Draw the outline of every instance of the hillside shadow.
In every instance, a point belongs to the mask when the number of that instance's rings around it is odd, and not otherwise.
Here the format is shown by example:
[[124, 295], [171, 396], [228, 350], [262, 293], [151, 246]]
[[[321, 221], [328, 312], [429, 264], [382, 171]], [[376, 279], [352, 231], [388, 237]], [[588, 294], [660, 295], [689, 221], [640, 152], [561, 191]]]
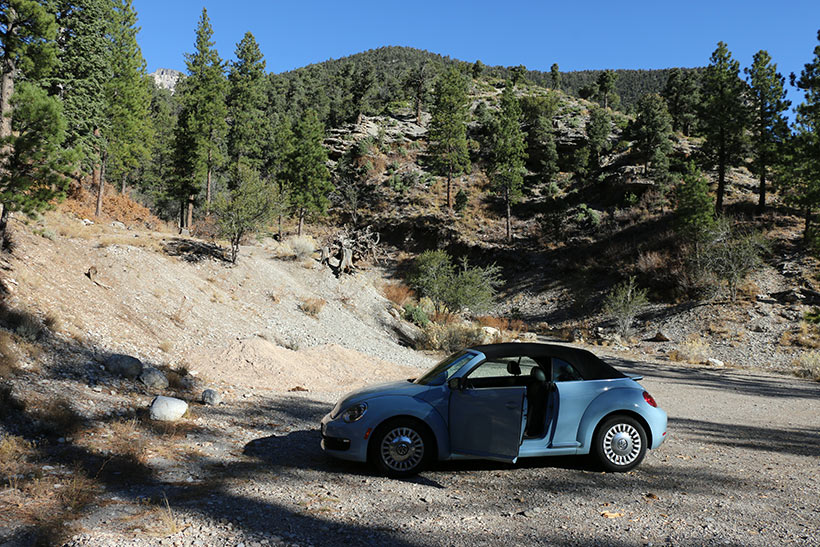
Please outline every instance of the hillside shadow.
[[167, 255], [181, 258], [187, 262], [196, 263], [206, 259], [213, 259], [219, 261], [227, 262], [228, 260], [225, 250], [218, 245], [190, 239], [180, 238], [174, 238], [164, 243], [163, 250]]

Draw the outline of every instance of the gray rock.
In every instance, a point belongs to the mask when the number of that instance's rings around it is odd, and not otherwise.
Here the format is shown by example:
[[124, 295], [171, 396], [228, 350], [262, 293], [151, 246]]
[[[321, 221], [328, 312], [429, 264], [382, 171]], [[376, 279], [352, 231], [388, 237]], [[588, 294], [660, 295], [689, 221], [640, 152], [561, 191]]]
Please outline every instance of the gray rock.
[[158, 396], [152, 402], [150, 408], [150, 419], [160, 421], [176, 421], [186, 413], [188, 406], [186, 402], [182, 400], [170, 397]]
[[142, 371], [143, 365], [141, 361], [134, 357], [122, 354], [113, 354], [106, 359], [104, 365], [107, 370], [113, 374], [127, 378], [134, 379], [138, 377]]
[[121, 222], [117, 221], [115, 221], [111, 223], [111, 225], [112, 227], [117, 228], [122, 230], [126, 230], [127, 228], [125, 224]]
[[139, 379], [144, 385], [150, 389], [155, 389], [160, 390], [165, 389], [169, 386], [169, 382], [164, 373], [157, 369], [152, 367], [144, 367], [139, 377]]
[[213, 405], [219, 405], [222, 401], [222, 396], [216, 391], [212, 389], [207, 389], [203, 391], [201, 399], [204, 404]]
[[713, 358], [709, 358], [706, 360], [706, 364], [713, 367], [720, 368], [724, 366], [724, 362], [720, 360]]
[[500, 339], [501, 332], [496, 328], [488, 326], [482, 326], [482, 335], [481, 344], [490, 344], [495, 342]]

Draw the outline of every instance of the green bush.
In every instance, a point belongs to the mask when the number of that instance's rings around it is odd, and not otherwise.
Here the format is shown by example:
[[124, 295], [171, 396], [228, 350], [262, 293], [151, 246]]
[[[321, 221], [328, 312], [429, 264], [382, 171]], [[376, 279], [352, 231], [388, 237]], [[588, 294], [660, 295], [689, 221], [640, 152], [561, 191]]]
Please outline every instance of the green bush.
[[426, 327], [430, 322], [428, 315], [420, 305], [408, 304], [404, 306], [404, 311], [403, 315], [404, 319], [413, 323], [420, 327]]
[[468, 325], [456, 323], [447, 324], [443, 324], [430, 323], [427, 327], [423, 329], [421, 334], [417, 341], [417, 348], [430, 350], [452, 352], [480, 344], [484, 341], [484, 333], [480, 326], [470, 324]]
[[436, 314], [445, 310], [456, 313], [468, 308], [475, 313], [483, 312], [493, 304], [497, 287], [501, 286], [500, 268], [493, 264], [484, 268], [478, 267], [470, 267], [466, 258], [462, 260], [459, 269], [454, 265], [448, 253], [443, 250], [432, 250], [424, 252], [416, 258], [413, 269], [408, 280], [410, 285], [422, 297], [431, 298]]
[[459, 189], [455, 197], [455, 212], [459, 213], [463, 212], [466, 208], [468, 201], [468, 195], [464, 189]]

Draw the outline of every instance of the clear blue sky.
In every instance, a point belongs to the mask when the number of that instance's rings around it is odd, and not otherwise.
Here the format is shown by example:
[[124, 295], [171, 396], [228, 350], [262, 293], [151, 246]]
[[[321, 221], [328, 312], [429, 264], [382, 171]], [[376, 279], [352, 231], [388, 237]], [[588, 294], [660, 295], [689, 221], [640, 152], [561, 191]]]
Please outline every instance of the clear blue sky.
[[761, 0], [595, 1], [515, 1], [343, 0], [327, 1], [231, 0], [134, 0], [142, 28], [139, 39], [150, 72], [160, 67], [185, 70], [183, 53], [193, 51], [195, 25], [204, 5], [209, 11], [217, 47], [223, 59], [233, 59], [236, 44], [248, 30], [254, 34], [266, 59], [268, 71], [280, 72], [386, 45], [413, 46], [470, 62], [479, 59], [487, 65], [525, 65], [531, 69], [547, 70], [554, 61], [564, 70], [620, 68], [637, 69], [704, 66], [719, 39], [724, 41], [743, 67], [750, 65], [753, 53], [766, 48], [784, 75], [798, 71], [811, 59], [820, 26], [820, 0]]

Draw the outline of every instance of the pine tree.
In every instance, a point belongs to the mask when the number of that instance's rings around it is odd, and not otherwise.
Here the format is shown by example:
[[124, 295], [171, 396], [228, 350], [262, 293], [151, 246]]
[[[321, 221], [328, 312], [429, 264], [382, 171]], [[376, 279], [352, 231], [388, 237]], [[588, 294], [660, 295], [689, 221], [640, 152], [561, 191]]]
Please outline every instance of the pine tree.
[[586, 131], [589, 148], [591, 153], [591, 157], [594, 161], [594, 169], [600, 168], [601, 160], [601, 155], [609, 150], [609, 137], [612, 130], [610, 116], [605, 108], [592, 106], [590, 113], [590, 117], [586, 125]]
[[268, 143], [264, 172], [266, 176], [276, 188], [276, 214], [278, 222], [278, 235], [281, 242], [283, 235], [283, 218], [289, 206], [289, 197], [293, 184], [294, 174], [290, 169], [295, 147], [295, 140], [290, 121], [285, 117], [278, 117], [272, 122], [271, 137]]
[[720, 41], [702, 78], [701, 128], [706, 138], [703, 149], [708, 167], [716, 166], [718, 173], [718, 184], [715, 208], [718, 213], [722, 212], [727, 169], [740, 162], [744, 146], [744, 132], [748, 124], [748, 113], [744, 102], [746, 95], [746, 86], [739, 76], [739, 62], [733, 59], [725, 43]]
[[700, 98], [700, 85], [699, 78], [694, 71], [676, 68], [669, 73], [662, 95], [667, 103], [667, 107], [672, 118], [674, 130], [683, 132], [688, 137], [696, 126], [698, 115], [698, 106]]
[[561, 89], [561, 79], [562, 81], [561, 75], [558, 63], [553, 63], [550, 70], [551, 83], [551, 87], [556, 90]]
[[242, 162], [255, 169], [261, 169], [264, 162], [264, 147], [267, 140], [265, 112], [268, 81], [265, 72], [265, 61], [253, 34], [247, 31], [242, 40], [237, 44], [236, 53], [237, 60], [233, 62], [228, 76], [229, 88], [227, 99], [227, 113], [230, 124], [227, 140], [228, 153], [231, 163], [235, 165]]
[[175, 144], [174, 139], [179, 111], [179, 104], [170, 90], [161, 88], [151, 82], [151, 96], [150, 111], [151, 125], [154, 129], [153, 138], [150, 144], [150, 158], [142, 175], [138, 188], [143, 196], [148, 198], [163, 219], [171, 219], [179, 216], [179, 201], [177, 192], [174, 186], [174, 160]]
[[120, 180], [121, 191], [125, 190], [128, 180], [134, 177], [136, 170], [147, 161], [151, 154], [150, 144], [153, 139], [154, 129], [151, 123], [151, 84], [145, 70], [145, 62], [136, 38], [140, 28], [136, 26], [137, 16], [131, 0], [119, 0], [114, 6], [111, 37], [111, 62], [112, 74], [106, 85], [106, 91], [110, 123], [107, 133], [108, 149], [105, 171], [109, 180]]
[[112, 77], [112, 50], [109, 38], [112, 30], [113, 6], [110, 0], [72, 0], [65, 3], [58, 22], [60, 28], [58, 66], [53, 84], [62, 99], [67, 123], [66, 147], [79, 149], [82, 170], [92, 173], [92, 183], [97, 189], [97, 215], [101, 214], [103, 189], [105, 174], [102, 170], [108, 149], [107, 137], [111, 122], [108, 107], [107, 86]]
[[770, 55], [764, 49], [754, 54], [752, 66], [744, 70], [749, 77], [750, 93], [752, 104], [751, 122], [753, 130], [753, 145], [755, 158], [753, 164], [753, 168], [760, 180], [757, 214], [761, 214], [765, 211], [766, 197], [766, 182], [767, 172], [777, 149], [789, 135], [788, 123], [783, 114], [792, 103], [785, 99], [784, 77], [777, 72], [777, 65], [773, 63]]
[[325, 213], [329, 204], [328, 197], [333, 188], [330, 178], [330, 174], [326, 166], [327, 155], [323, 145], [324, 129], [318, 119], [317, 113], [313, 110], [308, 110], [296, 125], [294, 133], [295, 139], [295, 145], [289, 169], [292, 182], [290, 202], [292, 207], [299, 218], [298, 235], [302, 234], [303, 225], [307, 214], [312, 213], [320, 215]]
[[691, 160], [687, 165], [686, 171], [680, 184], [677, 189], [676, 224], [678, 229], [685, 237], [697, 240], [700, 236], [708, 231], [716, 223], [711, 199], [709, 195], [709, 185], [707, 179]]
[[429, 150], [433, 160], [434, 167], [440, 176], [447, 176], [447, 209], [452, 213], [452, 178], [470, 170], [470, 163], [466, 132], [467, 128], [468, 108], [466, 82], [461, 73], [454, 66], [438, 78], [435, 88], [435, 99], [429, 133], [430, 143]]
[[667, 110], [665, 102], [662, 97], [656, 94], [646, 94], [639, 101], [637, 107], [637, 114], [633, 130], [637, 148], [642, 156], [644, 167], [644, 175], [648, 174], [650, 162], [651, 163], [653, 176], [662, 177], [666, 175], [668, 168], [668, 155], [671, 151], [672, 120]]
[[230, 261], [235, 264], [239, 251], [241, 241], [246, 234], [254, 232], [261, 228], [270, 219], [275, 207], [275, 197], [270, 186], [263, 182], [258, 172], [240, 160], [233, 168], [231, 190], [218, 195], [214, 203], [214, 210], [217, 216], [219, 229], [221, 235], [228, 238], [231, 244], [231, 250]]
[[526, 156], [524, 135], [520, 127], [521, 109], [518, 100], [515, 95], [512, 83], [508, 82], [501, 96], [500, 108], [496, 116], [492, 138], [492, 147], [490, 177], [494, 191], [501, 196], [505, 204], [506, 212], [506, 234], [508, 242], [512, 240], [511, 217], [511, 205], [521, 198]]
[[62, 105], [57, 98], [48, 96], [44, 90], [31, 82], [23, 81], [18, 84], [10, 103], [12, 134], [0, 140], [0, 147], [3, 151], [0, 155], [3, 167], [0, 171], [0, 203], [3, 209], [0, 219], [0, 238], [4, 237], [8, 212], [20, 210], [28, 214], [48, 208], [52, 200], [63, 196], [68, 185], [70, 172], [73, 168], [74, 156], [60, 149], [65, 136], [65, 121], [61, 111]]
[[[421, 125], [421, 115], [422, 107], [426, 101], [429, 93], [429, 83], [432, 76], [432, 71], [428, 62], [423, 62], [415, 67], [410, 69], [405, 77], [405, 85], [411, 93], [413, 98], [417, 124]], [[480, 73], [483, 66], [477, 60], [476, 62], [480, 69], [473, 68], [474, 79], [476, 72]]]
[[529, 139], [530, 145], [528, 155], [532, 161], [533, 155], [537, 156], [537, 163], [534, 167], [537, 171], [543, 183], [550, 183], [559, 170], [558, 165], [558, 155], [555, 137], [551, 120], [545, 113], [538, 116], [530, 129], [530, 135]]
[[206, 204], [210, 205], [212, 190], [212, 181], [215, 170], [222, 166], [225, 160], [224, 151], [227, 131], [226, 86], [223, 63], [212, 41], [213, 31], [206, 11], [204, 7], [196, 30], [195, 53], [185, 55], [188, 75], [178, 86], [179, 99], [182, 105], [178, 120], [175, 142], [176, 171], [178, 191], [181, 202], [180, 213], [180, 227], [190, 227], [193, 221], [193, 212], [197, 196], [204, 184], [206, 195]]
[[599, 100], [604, 108], [608, 108], [612, 102], [613, 106], [617, 102], [616, 85], [618, 75], [615, 71], [607, 70], [600, 73], [596, 81]]
[[[814, 236], [814, 213], [820, 206], [820, 43], [813, 49], [814, 57], [811, 62], [805, 64], [799, 79], [792, 73], [791, 78], [793, 84], [804, 93], [804, 100], [796, 108], [797, 113], [796, 120], [797, 132], [787, 148], [788, 154], [783, 163], [789, 179], [783, 183], [787, 201], [802, 208], [805, 220], [804, 238], [808, 243]], [[818, 31], [818, 41], [820, 41], [820, 31]]]
[[54, 41], [57, 33], [57, 26], [53, 15], [38, 0], [0, 0], [0, 140], [11, 136], [11, 100], [14, 93], [14, 83], [22, 73], [29, 81], [38, 80], [46, 75], [53, 69], [56, 62], [56, 45]]

